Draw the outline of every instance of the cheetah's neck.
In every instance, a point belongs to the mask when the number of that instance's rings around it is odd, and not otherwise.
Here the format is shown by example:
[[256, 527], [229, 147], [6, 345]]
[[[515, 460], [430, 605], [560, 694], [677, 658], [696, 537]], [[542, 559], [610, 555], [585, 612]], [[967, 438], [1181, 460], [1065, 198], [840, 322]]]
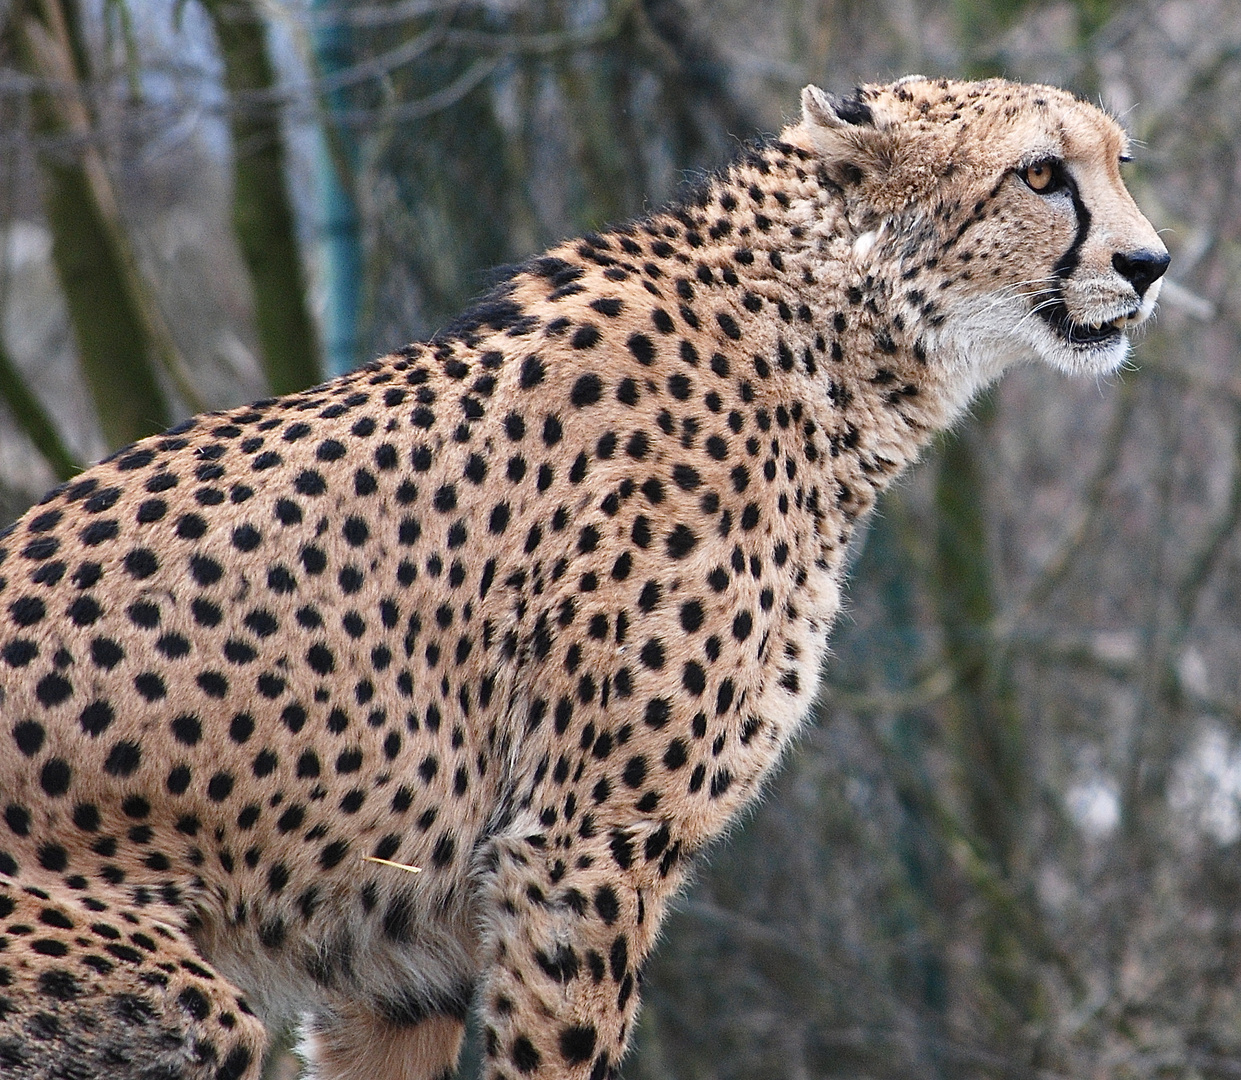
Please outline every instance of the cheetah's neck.
[[[839, 166], [833, 176], [790, 128], [782, 140], [750, 151], [677, 208], [640, 225], [640, 232], [684, 239], [719, 269], [714, 288], [735, 294], [744, 313], [732, 326], [716, 312], [716, 323], [737, 356], [742, 396], [761, 430], [801, 426], [810, 447], [823, 440], [809, 456], [836, 481], [834, 497], [841, 514], [833, 529], [825, 529], [826, 515], [816, 512], [825, 549], [842, 553], [855, 524], [873, 506], [876, 496], [917, 457], [932, 436], [952, 423], [976, 388], [955, 386], [949, 366], [939, 362], [945, 316], [923, 290], [903, 284], [893, 252], [903, 226], [849, 199], [849, 166]], [[658, 260], [664, 276], [678, 282], [691, 267], [679, 247]], [[694, 308], [700, 308], [701, 282], [694, 282]]]

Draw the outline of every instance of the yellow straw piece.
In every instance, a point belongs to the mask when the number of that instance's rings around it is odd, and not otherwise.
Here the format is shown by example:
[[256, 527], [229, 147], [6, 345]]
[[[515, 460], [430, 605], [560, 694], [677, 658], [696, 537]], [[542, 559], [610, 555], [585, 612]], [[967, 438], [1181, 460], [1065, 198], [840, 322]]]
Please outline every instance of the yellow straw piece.
[[411, 873], [421, 873], [423, 868], [413, 865], [401, 863], [386, 859], [373, 856], [364, 856], [362, 860], [402, 870]]

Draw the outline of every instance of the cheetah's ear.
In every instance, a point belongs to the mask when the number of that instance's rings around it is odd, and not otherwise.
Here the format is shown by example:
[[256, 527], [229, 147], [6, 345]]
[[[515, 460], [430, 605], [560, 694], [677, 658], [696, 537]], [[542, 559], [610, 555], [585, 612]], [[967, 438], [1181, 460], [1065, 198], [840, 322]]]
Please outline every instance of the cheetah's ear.
[[810, 84], [803, 90], [801, 98], [803, 113], [801, 127], [812, 146], [829, 165], [834, 162], [861, 168], [882, 167], [887, 158], [885, 147], [889, 140], [885, 131], [861, 93], [842, 98], [835, 97]]
[[850, 126], [874, 126], [875, 119], [869, 106], [864, 102], [859, 94], [845, 98], [836, 98], [814, 85], [807, 85], [803, 90], [801, 96], [803, 119], [807, 126], [831, 129], [838, 129]]

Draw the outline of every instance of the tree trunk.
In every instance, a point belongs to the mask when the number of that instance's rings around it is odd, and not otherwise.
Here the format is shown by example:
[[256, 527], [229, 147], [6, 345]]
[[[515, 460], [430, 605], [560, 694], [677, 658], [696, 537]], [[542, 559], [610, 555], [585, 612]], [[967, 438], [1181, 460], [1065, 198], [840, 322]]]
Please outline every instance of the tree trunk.
[[284, 149], [277, 108], [269, 102], [255, 102], [254, 95], [273, 90], [277, 82], [267, 50], [265, 25], [258, 5], [248, 0], [204, 0], [203, 7], [212, 23], [225, 69], [225, 84], [233, 103], [230, 122], [234, 157], [233, 225], [252, 284], [261, 363], [271, 390], [277, 394], [293, 392], [319, 381], [321, 370], [315, 329], [307, 307], [305, 278], [286, 181]]
[[[151, 321], [151, 297], [141, 295], [142, 288], [98, 149], [88, 142], [73, 160], [45, 155], [43, 202], [53, 239], [52, 256], [65, 298], [84, 376], [90, 388], [106, 441], [113, 449], [167, 427], [170, 413], [152, 361], [166, 341], [158, 340]], [[80, 69], [84, 54], [74, 10], [53, 0], [38, 4], [28, 0], [12, 16], [6, 32], [11, 49], [26, 73], [52, 84], [61, 84], [58, 94], [40, 93], [34, 97], [35, 124], [41, 137], [89, 138], [89, 120], [77, 91], [87, 74]], [[17, 412], [24, 413], [30, 404], [15, 396], [4, 395]], [[48, 455], [55, 468], [61, 472], [67, 465]]]

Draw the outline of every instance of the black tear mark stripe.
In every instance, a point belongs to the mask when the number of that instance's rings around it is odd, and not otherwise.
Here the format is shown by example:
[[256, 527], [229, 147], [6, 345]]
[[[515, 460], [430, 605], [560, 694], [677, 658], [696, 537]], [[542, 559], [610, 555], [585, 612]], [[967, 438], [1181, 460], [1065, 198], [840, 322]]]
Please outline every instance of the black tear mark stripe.
[[1077, 222], [1077, 230], [1073, 241], [1055, 265], [1052, 272], [1060, 281], [1066, 280], [1078, 266], [1080, 261], [1080, 251], [1088, 236], [1092, 220], [1092, 216], [1082, 197], [1075, 181], [1065, 168], [1061, 170], [1061, 179], [1071, 198]]
[[1059, 284], [1051, 291], [1050, 302], [1035, 307], [1039, 314], [1059, 335], [1068, 338], [1073, 324], [1064, 297], [1063, 282], [1067, 280], [1080, 264], [1080, 252], [1088, 236], [1092, 222], [1092, 216], [1082, 197], [1075, 181], [1066, 169], [1061, 168], [1061, 179], [1071, 198], [1077, 224], [1077, 228], [1073, 241], [1052, 269], [1052, 275]]

